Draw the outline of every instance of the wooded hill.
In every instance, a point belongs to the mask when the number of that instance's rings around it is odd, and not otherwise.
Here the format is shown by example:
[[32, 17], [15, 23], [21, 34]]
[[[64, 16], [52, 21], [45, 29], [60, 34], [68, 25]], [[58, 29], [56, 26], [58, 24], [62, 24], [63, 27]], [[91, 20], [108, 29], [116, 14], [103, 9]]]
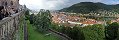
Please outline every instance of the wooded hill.
[[82, 13], [88, 13], [92, 11], [97, 11], [101, 9], [101, 10], [105, 10], [110, 11], [112, 10], [116, 12], [119, 10], [119, 4], [115, 5], [109, 5], [101, 3], [97, 2], [99, 3], [87, 2], [80, 2], [82, 3], [78, 3], [66, 8], [64, 8], [58, 11], [69, 12]]

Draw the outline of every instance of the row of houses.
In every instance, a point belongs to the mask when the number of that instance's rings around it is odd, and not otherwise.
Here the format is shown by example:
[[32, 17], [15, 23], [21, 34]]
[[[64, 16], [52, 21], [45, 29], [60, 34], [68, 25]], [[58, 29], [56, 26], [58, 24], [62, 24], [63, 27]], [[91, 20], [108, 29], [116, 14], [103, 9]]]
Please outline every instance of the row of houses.
[[62, 14], [64, 13], [58, 13], [60, 14], [56, 13], [51, 15], [53, 16], [52, 20], [54, 23], [67, 24], [68, 23], [70, 25], [79, 25], [84, 26], [96, 24], [103, 24], [105, 22], [101, 21], [98, 21], [94, 19], [88, 19], [77, 16], [73, 16]]

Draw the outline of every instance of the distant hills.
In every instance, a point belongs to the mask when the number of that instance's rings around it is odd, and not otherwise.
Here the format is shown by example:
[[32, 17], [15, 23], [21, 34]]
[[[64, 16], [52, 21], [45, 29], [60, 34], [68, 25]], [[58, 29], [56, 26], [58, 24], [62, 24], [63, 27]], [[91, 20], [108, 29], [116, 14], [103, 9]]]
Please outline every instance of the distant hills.
[[109, 11], [110, 10], [119, 11], [119, 4], [115, 5], [107, 5], [102, 3], [98, 3], [88, 2], [80, 2], [82, 3], [78, 3], [66, 8], [64, 8], [58, 11], [70, 12], [81, 13], [88, 13], [92, 11], [97, 11], [101, 9], [101, 10], [105, 10]]

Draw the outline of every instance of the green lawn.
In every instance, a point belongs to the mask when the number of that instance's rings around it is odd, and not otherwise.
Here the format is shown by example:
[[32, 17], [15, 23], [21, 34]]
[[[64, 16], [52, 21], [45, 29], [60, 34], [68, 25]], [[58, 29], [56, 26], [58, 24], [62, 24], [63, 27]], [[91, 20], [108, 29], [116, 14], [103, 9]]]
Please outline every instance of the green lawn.
[[40, 33], [37, 31], [35, 31], [35, 27], [32, 26], [29, 22], [30, 21], [27, 21], [28, 29], [28, 39], [31, 40], [59, 40], [59, 38], [53, 35], [46, 36], [45, 34]]

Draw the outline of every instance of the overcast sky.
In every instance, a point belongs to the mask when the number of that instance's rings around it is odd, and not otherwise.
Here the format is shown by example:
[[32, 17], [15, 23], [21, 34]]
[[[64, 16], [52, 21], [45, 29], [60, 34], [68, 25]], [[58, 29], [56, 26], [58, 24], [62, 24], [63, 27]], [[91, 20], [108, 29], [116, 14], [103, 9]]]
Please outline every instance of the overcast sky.
[[20, 0], [20, 4], [23, 5], [25, 4], [29, 9], [35, 10], [44, 9], [57, 10], [67, 7], [68, 7], [74, 4], [82, 2], [99, 2], [107, 4], [119, 4], [119, 0]]

